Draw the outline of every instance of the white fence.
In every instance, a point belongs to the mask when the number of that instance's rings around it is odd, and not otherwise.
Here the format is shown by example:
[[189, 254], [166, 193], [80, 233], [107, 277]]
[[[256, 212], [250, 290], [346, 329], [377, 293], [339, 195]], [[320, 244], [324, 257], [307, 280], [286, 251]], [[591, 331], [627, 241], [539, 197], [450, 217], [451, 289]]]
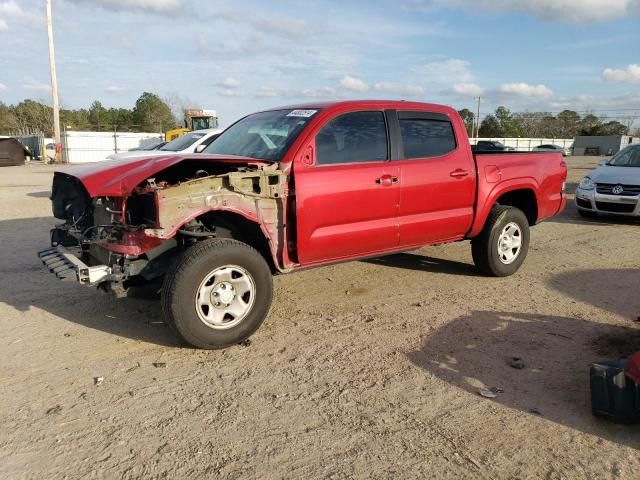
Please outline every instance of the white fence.
[[164, 137], [161, 133], [104, 132], [103, 132], [64, 131], [61, 137], [63, 160], [67, 164], [96, 162], [105, 160], [107, 156], [111, 154], [145, 146], [162, 141]]
[[[159, 133], [102, 132], [65, 131], [62, 135], [62, 144], [63, 162], [72, 164], [104, 161], [109, 154], [125, 151], [149, 145], [163, 140], [163, 135]], [[530, 151], [541, 144], [555, 144], [567, 149], [573, 145], [574, 139], [530, 138], [471, 138], [470, 143], [474, 144], [479, 140], [501, 141], [504, 145], [514, 148], [519, 151]]]
[[532, 151], [536, 146], [552, 144], [560, 146], [564, 148], [572, 148], [575, 139], [534, 138], [470, 138], [470, 142], [473, 146], [479, 141], [498, 141], [502, 143], [506, 146], [515, 148], [518, 151]]

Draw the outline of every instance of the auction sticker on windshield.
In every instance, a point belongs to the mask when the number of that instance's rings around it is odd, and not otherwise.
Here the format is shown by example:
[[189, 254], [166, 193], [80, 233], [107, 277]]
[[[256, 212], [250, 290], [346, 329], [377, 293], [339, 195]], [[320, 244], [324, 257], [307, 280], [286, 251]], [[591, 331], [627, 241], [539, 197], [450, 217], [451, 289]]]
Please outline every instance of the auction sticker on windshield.
[[294, 110], [287, 114], [288, 117], [300, 117], [307, 118], [313, 116], [316, 112], [317, 114], [317, 110]]

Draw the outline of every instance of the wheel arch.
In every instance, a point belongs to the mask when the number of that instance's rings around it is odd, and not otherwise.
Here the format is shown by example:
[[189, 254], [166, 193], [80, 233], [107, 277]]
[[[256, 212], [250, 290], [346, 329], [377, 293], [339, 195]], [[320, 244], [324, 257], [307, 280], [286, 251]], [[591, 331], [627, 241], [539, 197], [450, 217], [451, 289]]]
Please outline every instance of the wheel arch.
[[493, 207], [497, 205], [510, 206], [520, 209], [526, 216], [530, 226], [534, 225], [538, 222], [539, 214], [539, 204], [536, 192], [538, 187], [533, 179], [528, 179], [531, 181], [513, 183], [494, 190], [489, 193], [487, 200], [483, 205], [479, 205], [475, 219], [467, 238], [473, 238], [480, 234], [485, 225], [488, 218]]
[[247, 244], [256, 249], [265, 259], [269, 265], [273, 273], [280, 270], [275, 248], [267, 229], [256, 217], [244, 212], [227, 210], [218, 210], [212, 209], [197, 215], [182, 223], [180, 229], [188, 223], [193, 220], [199, 221], [210, 229], [215, 229], [215, 236], [219, 238], [232, 238]]
[[538, 214], [538, 204], [536, 195], [533, 189], [529, 188], [521, 188], [508, 191], [501, 194], [494, 203], [495, 204], [514, 207], [520, 209], [526, 216], [530, 226], [537, 224]]

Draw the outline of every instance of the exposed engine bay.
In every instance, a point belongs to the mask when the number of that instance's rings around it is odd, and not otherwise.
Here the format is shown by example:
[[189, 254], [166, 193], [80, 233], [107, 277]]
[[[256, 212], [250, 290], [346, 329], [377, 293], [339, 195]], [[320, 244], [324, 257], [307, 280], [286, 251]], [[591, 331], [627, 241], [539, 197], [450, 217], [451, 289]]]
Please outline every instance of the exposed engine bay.
[[[240, 234], [260, 234], [266, 238], [265, 244], [274, 258], [283, 247], [284, 199], [288, 195], [287, 184], [288, 176], [275, 165], [256, 166], [186, 159], [149, 177], [124, 196], [90, 196], [82, 181], [71, 173], [55, 172], [51, 197], [54, 216], [64, 222], [51, 230], [51, 244], [53, 248], [48, 250], [49, 267], [54, 264], [68, 268], [95, 274], [80, 276], [81, 283], [106, 287], [116, 284], [125, 287], [160, 280], [177, 253], [203, 238], [219, 236], [236, 238]], [[80, 260], [80, 266], [69, 264], [69, 256]], [[248, 232], [253, 222], [257, 231]], [[237, 217], [247, 222], [238, 222]]]

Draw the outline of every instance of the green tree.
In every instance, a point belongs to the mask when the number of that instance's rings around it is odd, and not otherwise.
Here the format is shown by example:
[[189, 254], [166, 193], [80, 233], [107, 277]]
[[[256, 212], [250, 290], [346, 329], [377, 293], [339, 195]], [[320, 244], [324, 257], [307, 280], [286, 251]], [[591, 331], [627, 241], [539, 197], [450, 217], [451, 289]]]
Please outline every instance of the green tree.
[[112, 127], [112, 119], [110, 113], [100, 102], [96, 100], [91, 105], [88, 111], [88, 118], [90, 123], [94, 129], [98, 131], [103, 130], [110, 130]]
[[565, 110], [557, 115], [557, 125], [558, 131], [556, 136], [559, 138], [574, 138], [577, 134], [581, 119], [580, 115], [576, 112], [571, 110]]
[[611, 121], [601, 125], [598, 130], [598, 135], [628, 135], [630, 129], [625, 125], [618, 121]]
[[18, 129], [24, 132], [36, 132], [41, 131], [47, 136], [52, 136], [52, 126], [53, 112], [51, 107], [33, 100], [28, 99], [21, 102], [12, 109], [18, 122]]
[[464, 108], [458, 112], [462, 119], [464, 123], [468, 136], [471, 137], [474, 135], [473, 128], [474, 126], [475, 116], [473, 112], [466, 108]]
[[72, 109], [62, 109], [60, 113], [62, 129], [71, 130], [76, 130], [83, 131], [92, 130], [92, 126], [89, 120], [89, 114], [88, 110], [84, 109], [70, 110]]
[[15, 131], [19, 128], [19, 123], [18, 119], [15, 114], [13, 107], [7, 105], [0, 101], [0, 134], [7, 135]]
[[580, 122], [578, 131], [579, 135], [585, 135], [590, 136], [595, 135], [599, 135], [598, 132], [602, 122], [600, 120], [596, 115], [590, 113], [585, 115]]
[[500, 128], [500, 124], [498, 120], [495, 116], [491, 115], [487, 115], [481, 123], [479, 131], [479, 136], [484, 138], [499, 137], [503, 137], [502, 132]]
[[152, 93], [144, 92], [138, 99], [132, 113], [132, 119], [137, 128], [143, 131], [165, 131], [175, 127], [177, 123], [175, 118], [169, 106], [158, 96]]
[[111, 123], [113, 127], [117, 130], [129, 130], [133, 124], [133, 112], [126, 108], [109, 108], [109, 115], [111, 119]]
[[510, 110], [503, 106], [499, 106], [495, 112], [495, 117], [499, 124], [500, 136], [507, 137], [517, 137], [521, 135], [521, 132], [510, 111]]

